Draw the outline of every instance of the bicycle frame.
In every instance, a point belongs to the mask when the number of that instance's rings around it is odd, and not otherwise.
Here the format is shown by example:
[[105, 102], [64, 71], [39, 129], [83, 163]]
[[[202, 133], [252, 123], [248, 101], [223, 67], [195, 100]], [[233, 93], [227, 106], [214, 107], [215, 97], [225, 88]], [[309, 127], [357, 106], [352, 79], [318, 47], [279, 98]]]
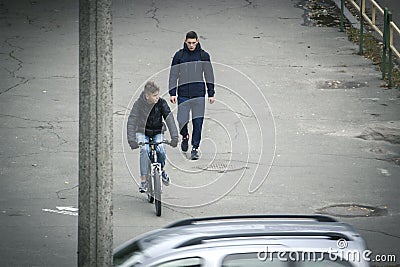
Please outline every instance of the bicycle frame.
[[[150, 176], [147, 177], [148, 181], [148, 195], [151, 194], [153, 198], [154, 197], [154, 193], [155, 189], [154, 189], [156, 174], [160, 175], [158, 177], [162, 176], [161, 175], [161, 164], [157, 162], [157, 158], [156, 147], [158, 144], [157, 145], [150, 143], [149, 142], [150, 152], [150, 160], [149, 164]], [[162, 187], [162, 183], [160, 183], [160, 186]], [[162, 188], [161, 188], [161, 192], [162, 192]]]
[[154, 175], [155, 171], [157, 170], [161, 176], [161, 164], [157, 162], [156, 144], [149, 144], [150, 148], [151, 156], [149, 166], [151, 171], [151, 175]]
[[155, 202], [156, 214], [157, 216], [161, 216], [161, 195], [162, 191], [161, 174], [162, 170], [161, 169], [161, 163], [157, 163], [157, 154], [156, 150], [157, 146], [163, 143], [170, 144], [170, 142], [165, 140], [161, 142], [154, 142], [151, 138], [149, 142], [142, 143], [139, 145], [144, 145], [148, 144], [150, 149], [150, 160], [149, 164], [150, 174], [147, 178], [148, 186], [147, 194], [148, 200], [151, 203]]

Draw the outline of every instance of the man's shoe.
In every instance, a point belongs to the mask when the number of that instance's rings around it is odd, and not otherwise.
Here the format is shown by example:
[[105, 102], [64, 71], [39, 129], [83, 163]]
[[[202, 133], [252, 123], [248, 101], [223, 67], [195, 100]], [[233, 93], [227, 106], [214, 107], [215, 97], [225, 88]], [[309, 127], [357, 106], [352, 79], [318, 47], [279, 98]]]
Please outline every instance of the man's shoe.
[[188, 150], [188, 145], [189, 135], [185, 136], [187, 137], [182, 137], [181, 148], [181, 149], [183, 152], [187, 152]]
[[193, 148], [191, 152], [191, 160], [198, 160], [200, 156], [199, 155], [198, 149]]
[[170, 182], [170, 179], [164, 169], [161, 174], [162, 178], [162, 181], [165, 186], [169, 186]]
[[140, 184], [139, 188], [139, 192], [142, 193], [146, 193], [147, 191], [148, 186], [147, 181], [142, 181]]

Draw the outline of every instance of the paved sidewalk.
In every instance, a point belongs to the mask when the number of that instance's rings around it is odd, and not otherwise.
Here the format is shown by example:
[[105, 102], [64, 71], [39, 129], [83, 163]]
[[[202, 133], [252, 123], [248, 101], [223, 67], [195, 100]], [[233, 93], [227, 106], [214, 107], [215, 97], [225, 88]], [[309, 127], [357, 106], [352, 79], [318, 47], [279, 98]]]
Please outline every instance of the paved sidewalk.
[[[323, 207], [339, 204], [367, 205], [388, 211], [378, 216], [364, 216], [369, 209], [337, 208], [331, 211], [343, 212], [361, 217], [336, 217], [355, 226], [366, 239], [374, 254], [396, 254], [399, 259], [400, 238], [399, 157], [400, 99], [398, 90], [381, 88], [380, 73], [371, 61], [357, 55], [358, 47], [348, 41], [346, 36], [335, 28], [302, 26], [304, 11], [296, 7], [296, 0], [245, 1], [129, 1], [115, 0], [113, 5], [114, 73], [114, 245], [118, 245], [129, 238], [182, 218], [228, 214], [267, 213], [319, 213]], [[1, 59], [0, 78], [0, 182], [1, 266], [76, 266], [77, 223], [78, 145], [78, 2], [54, 0], [20, 1], [3, 0], [0, 4]], [[173, 53], [182, 46], [185, 33], [193, 29], [199, 33], [202, 47], [210, 52], [214, 65], [217, 85], [216, 104], [208, 105], [201, 149], [202, 158], [195, 162], [187, 160], [177, 149], [168, 148], [168, 172], [174, 184], [164, 190], [164, 199], [167, 203], [160, 218], [155, 218], [154, 209], [137, 190], [134, 180], [138, 178], [137, 151], [129, 151], [125, 138], [125, 114], [144, 82], [150, 78], [156, 81], [166, 94], [168, 69]]]

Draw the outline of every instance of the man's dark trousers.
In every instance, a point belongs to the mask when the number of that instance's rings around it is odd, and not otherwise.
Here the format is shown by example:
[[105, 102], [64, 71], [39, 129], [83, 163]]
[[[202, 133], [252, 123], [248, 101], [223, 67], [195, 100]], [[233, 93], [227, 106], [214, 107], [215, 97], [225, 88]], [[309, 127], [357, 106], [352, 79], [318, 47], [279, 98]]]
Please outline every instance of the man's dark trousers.
[[191, 111], [192, 115], [192, 127], [193, 125], [192, 139], [191, 143], [193, 148], [197, 149], [199, 147], [201, 139], [203, 120], [204, 122], [205, 104], [205, 97], [198, 97], [192, 98], [182, 97], [178, 96], [178, 108], [177, 119], [179, 126], [180, 130], [180, 134], [185, 137], [188, 135], [188, 127], [187, 127], [189, 120]]

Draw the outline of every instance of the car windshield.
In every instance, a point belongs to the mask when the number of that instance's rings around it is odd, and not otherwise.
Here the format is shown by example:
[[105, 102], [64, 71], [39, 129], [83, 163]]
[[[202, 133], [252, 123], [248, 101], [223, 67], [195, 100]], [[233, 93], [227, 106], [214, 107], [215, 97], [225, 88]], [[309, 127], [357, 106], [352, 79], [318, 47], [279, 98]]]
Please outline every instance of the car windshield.
[[136, 266], [134, 265], [140, 263], [139, 259], [141, 258], [142, 253], [138, 241], [132, 243], [120, 250], [113, 254], [113, 266]]
[[[133, 266], [140, 263], [144, 260], [145, 254], [147, 258], [147, 256], [152, 255], [152, 250], [159, 245], [167, 243], [164, 241], [180, 235], [175, 233], [166, 233], [163, 231], [158, 231], [148, 235], [145, 237], [126, 245], [122, 248], [116, 251], [113, 256], [113, 266]], [[157, 247], [155, 251], [158, 251]]]

